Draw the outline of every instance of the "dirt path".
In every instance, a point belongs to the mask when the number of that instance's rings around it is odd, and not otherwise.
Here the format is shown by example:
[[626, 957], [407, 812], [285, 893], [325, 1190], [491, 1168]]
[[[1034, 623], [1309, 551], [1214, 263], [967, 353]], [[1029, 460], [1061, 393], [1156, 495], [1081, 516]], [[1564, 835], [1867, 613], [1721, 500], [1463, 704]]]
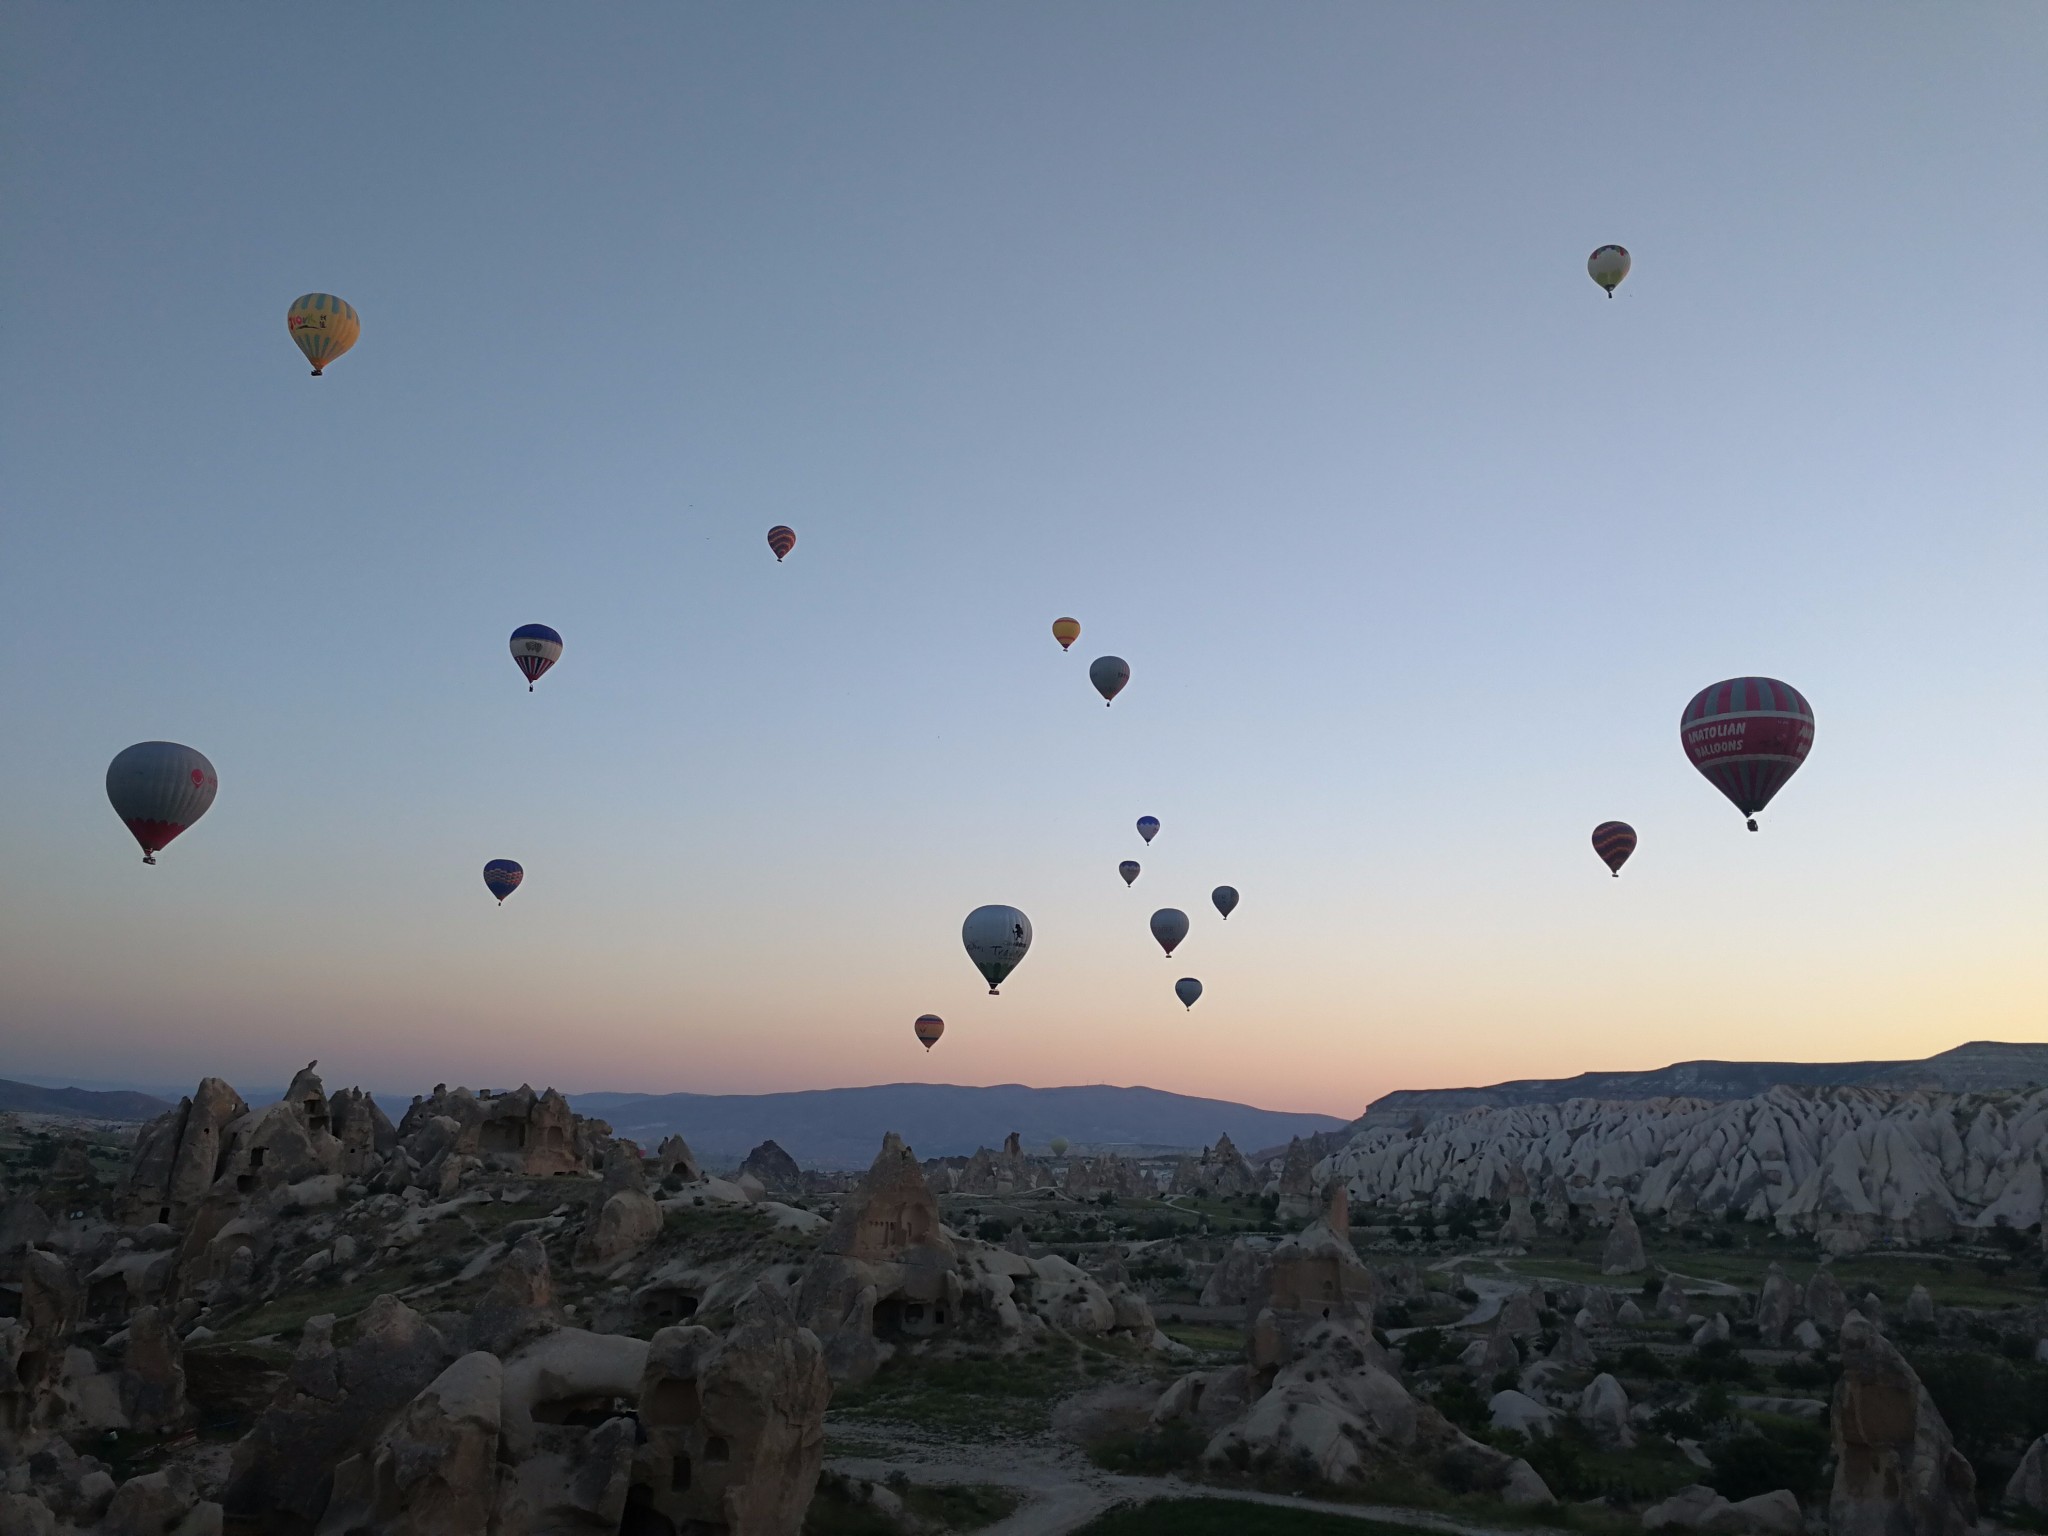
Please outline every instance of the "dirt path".
[[1187, 1483], [1174, 1477], [1144, 1477], [1108, 1472], [1094, 1466], [1076, 1448], [1048, 1436], [1022, 1436], [987, 1444], [944, 1439], [909, 1426], [862, 1421], [832, 1425], [847, 1438], [888, 1452], [884, 1455], [835, 1455], [828, 1452], [827, 1467], [845, 1475], [878, 1482], [899, 1471], [919, 1484], [989, 1484], [1022, 1493], [1026, 1502], [1011, 1516], [983, 1530], [982, 1536], [1067, 1536], [1118, 1503], [1170, 1497], [1220, 1499], [1280, 1506], [1407, 1526], [1448, 1536], [1528, 1536], [1469, 1524], [1427, 1512], [1395, 1507], [1343, 1504]]

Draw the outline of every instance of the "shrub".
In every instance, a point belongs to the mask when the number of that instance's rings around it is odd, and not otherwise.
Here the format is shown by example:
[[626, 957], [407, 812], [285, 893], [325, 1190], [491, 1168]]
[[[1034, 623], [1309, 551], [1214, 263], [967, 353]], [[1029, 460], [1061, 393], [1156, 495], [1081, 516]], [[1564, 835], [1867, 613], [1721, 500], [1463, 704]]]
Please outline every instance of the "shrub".
[[1718, 1382], [1753, 1384], [1757, 1378], [1757, 1368], [1741, 1353], [1732, 1340], [1715, 1340], [1701, 1346], [1681, 1363], [1680, 1370], [1686, 1379], [1701, 1383]]
[[1163, 1475], [1188, 1469], [1198, 1462], [1208, 1441], [1201, 1431], [1185, 1420], [1177, 1420], [1138, 1433], [1113, 1436], [1091, 1449], [1090, 1456], [1097, 1465], [1112, 1472], [1139, 1475]]
[[1663, 1359], [1645, 1345], [1637, 1344], [1630, 1346], [1623, 1351], [1618, 1360], [1619, 1374], [1654, 1380], [1666, 1379], [1670, 1374], [1669, 1367]]
[[1707, 1482], [1724, 1497], [1737, 1501], [1779, 1489], [1788, 1489], [1808, 1505], [1821, 1488], [1830, 1445], [1827, 1430], [1820, 1424], [1806, 1420], [1772, 1417], [1766, 1431], [1753, 1430], [1714, 1441], [1707, 1449], [1712, 1466]]

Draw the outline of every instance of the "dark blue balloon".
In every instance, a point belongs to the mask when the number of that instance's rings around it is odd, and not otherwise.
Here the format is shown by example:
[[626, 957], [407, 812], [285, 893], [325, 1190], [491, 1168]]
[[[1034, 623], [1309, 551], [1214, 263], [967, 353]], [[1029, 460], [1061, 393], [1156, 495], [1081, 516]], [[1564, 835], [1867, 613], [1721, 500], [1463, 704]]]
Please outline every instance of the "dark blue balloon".
[[484, 868], [483, 877], [488, 890], [500, 903], [520, 886], [524, 874], [523, 867], [514, 861], [499, 859], [490, 861]]

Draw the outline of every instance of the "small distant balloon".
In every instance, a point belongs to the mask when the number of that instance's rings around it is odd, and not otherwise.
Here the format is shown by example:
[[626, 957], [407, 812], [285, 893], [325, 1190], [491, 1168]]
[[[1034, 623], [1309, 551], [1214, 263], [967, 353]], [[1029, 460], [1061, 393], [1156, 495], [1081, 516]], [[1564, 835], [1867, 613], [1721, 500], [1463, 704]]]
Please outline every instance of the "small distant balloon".
[[1687, 705], [1681, 717], [1681, 742], [1692, 764], [1746, 816], [1749, 830], [1758, 830], [1755, 818], [1804, 762], [1813, 743], [1815, 724], [1812, 708], [1797, 690], [1778, 680], [1764, 677], [1743, 677], [1723, 681], [1701, 691]]
[[1628, 251], [1620, 245], [1601, 245], [1588, 259], [1588, 274], [1611, 298], [1615, 289], [1627, 276], [1631, 267], [1631, 259]]
[[325, 365], [344, 354], [354, 345], [360, 334], [360, 322], [356, 311], [344, 301], [330, 294], [308, 293], [295, 300], [287, 311], [289, 334], [312, 366], [312, 377], [322, 376]]
[[1227, 885], [1219, 885], [1212, 893], [1212, 902], [1226, 921], [1239, 902], [1239, 893], [1234, 887]]
[[1061, 617], [1052, 623], [1052, 634], [1059, 643], [1063, 652], [1068, 650], [1081, 634], [1081, 627], [1078, 621], [1070, 617]]
[[973, 910], [963, 922], [962, 939], [970, 960], [988, 983], [990, 995], [998, 995], [998, 986], [1024, 958], [1031, 944], [1032, 932], [1030, 921], [1019, 909], [1004, 905], [986, 905]]
[[1121, 861], [1118, 867], [1118, 871], [1126, 884], [1127, 888], [1133, 884], [1141, 872], [1141, 866], [1137, 861], [1131, 860]]
[[1189, 977], [1178, 980], [1175, 985], [1175, 993], [1189, 1011], [1203, 993], [1203, 984], [1197, 979]]
[[945, 1027], [943, 1019], [935, 1014], [926, 1014], [918, 1017], [913, 1024], [916, 1037], [924, 1046], [928, 1052], [941, 1037]]
[[776, 525], [769, 530], [766, 537], [769, 545], [779, 564], [796, 546], [797, 538], [794, 530], [785, 525]]
[[1064, 1156], [1069, 1148], [1070, 1144], [1066, 1138], [1057, 1135], [1049, 1141], [1048, 1146], [1054, 1156]]
[[510, 639], [511, 656], [529, 682], [529, 692], [533, 691], [533, 684], [559, 660], [563, 651], [563, 642], [559, 632], [543, 624], [526, 624], [514, 630]]
[[1637, 834], [1629, 824], [1617, 820], [1600, 823], [1592, 832], [1592, 842], [1595, 852], [1610, 869], [1614, 877], [1618, 878], [1621, 869], [1637, 846]]
[[1106, 707], [1128, 683], [1130, 676], [1130, 666], [1121, 657], [1103, 656], [1092, 662], [1089, 671], [1090, 681], [1105, 700]]
[[105, 785], [110, 804], [142, 848], [144, 864], [156, 864], [155, 854], [203, 816], [214, 801], [219, 783], [211, 761], [193, 748], [172, 742], [152, 741], [134, 744], [117, 754], [107, 769]]
[[523, 880], [524, 873], [522, 865], [510, 860], [496, 859], [486, 864], [483, 871], [483, 878], [487, 888], [502, 907], [505, 898], [518, 889]]
[[1136, 829], [1143, 840], [1149, 845], [1160, 829], [1160, 823], [1156, 817], [1146, 815], [1139, 818], [1136, 823]]
[[1190, 925], [1188, 916], [1180, 909], [1167, 908], [1154, 911], [1149, 922], [1152, 934], [1160, 944], [1165, 954], [1170, 957], [1177, 945], [1185, 938]]

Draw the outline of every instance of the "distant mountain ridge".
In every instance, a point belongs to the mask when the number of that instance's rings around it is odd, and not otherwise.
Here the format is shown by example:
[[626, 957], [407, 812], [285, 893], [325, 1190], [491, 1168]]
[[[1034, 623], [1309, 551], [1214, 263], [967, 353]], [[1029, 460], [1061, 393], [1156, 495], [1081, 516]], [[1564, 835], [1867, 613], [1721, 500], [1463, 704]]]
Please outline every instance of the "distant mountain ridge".
[[51, 1088], [0, 1078], [0, 1112], [22, 1112], [127, 1122], [145, 1122], [175, 1107], [175, 1103], [145, 1093], [121, 1090], [99, 1091], [69, 1087]]
[[773, 1139], [805, 1167], [840, 1170], [867, 1168], [888, 1131], [895, 1131], [922, 1157], [968, 1155], [981, 1146], [999, 1147], [1007, 1132], [1018, 1132], [1026, 1148], [1042, 1148], [1059, 1136], [1077, 1150], [1198, 1151], [1227, 1133], [1240, 1148], [1260, 1147], [1345, 1128], [1341, 1118], [1317, 1114], [1271, 1111], [1233, 1102], [1193, 1097], [1148, 1088], [1101, 1085], [1043, 1088], [1012, 1084], [984, 1087], [908, 1083], [755, 1095], [589, 1093], [569, 1095], [574, 1110], [608, 1120], [615, 1133], [651, 1146], [670, 1133], [681, 1134], [703, 1161], [729, 1167], [764, 1140]]
[[1971, 1042], [1921, 1060], [1821, 1063], [1690, 1061], [1652, 1070], [1580, 1074], [1571, 1078], [1509, 1081], [1486, 1087], [1398, 1090], [1376, 1099], [1353, 1125], [1353, 1130], [1423, 1123], [1460, 1110], [1554, 1103], [1576, 1098], [1628, 1101], [1673, 1097], [1726, 1101], [1750, 1098], [1777, 1086], [1854, 1087], [1961, 1092], [2021, 1089], [2048, 1083], [2048, 1043]]

